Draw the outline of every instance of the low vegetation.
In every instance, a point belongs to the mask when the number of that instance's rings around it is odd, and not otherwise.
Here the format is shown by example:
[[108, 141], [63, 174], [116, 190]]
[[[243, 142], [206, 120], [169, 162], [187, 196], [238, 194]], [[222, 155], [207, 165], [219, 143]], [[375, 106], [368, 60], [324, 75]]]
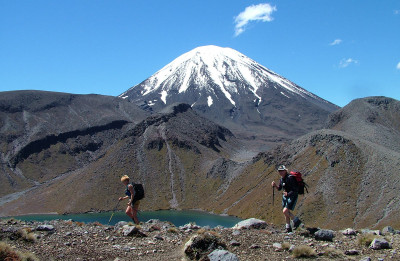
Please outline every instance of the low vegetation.
[[312, 248], [309, 246], [305, 245], [301, 245], [296, 247], [293, 249], [293, 257], [298, 258], [305, 258], [316, 257], [317, 255], [316, 251]]

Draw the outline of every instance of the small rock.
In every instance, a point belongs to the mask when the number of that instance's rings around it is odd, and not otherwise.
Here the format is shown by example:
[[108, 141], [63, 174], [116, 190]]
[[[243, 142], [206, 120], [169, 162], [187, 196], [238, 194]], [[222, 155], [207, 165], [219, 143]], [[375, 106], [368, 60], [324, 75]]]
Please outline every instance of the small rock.
[[160, 240], [164, 240], [164, 239], [161, 235], [157, 235], [153, 237], [155, 238], [154, 239]]
[[364, 257], [364, 258], [359, 261], [371, 261], [371, 258], [369, 257]]
[[328, 230], [322, 229], [320, 230], [318, 230], [314, 235], [315, 239], [320, 240], [328, 241], [332, 241], [334, 237], [334, 234], [332, 230]]
[[253, 249], [258, 249], [261, 247], [257, 244], [253, 244], [248, 248]]
[[235, 240], [231, 240], [230, 243], [231, 246], [240, 246], [241, 244], [239, 242]]
[[359, 255], [359, 251], [355, 249], [349, 249], [351, 250], [347, 250], [343, 253], [346, 255]]
[[119, 221], [121, 222], [116, 223], [114, 227], [115, 227], [116, 230], [124, 226], [128, 225], [128, 222], [123, 221]]
[[215, 250], [208, 255], [207, 257], [208, 257], [210, 261], [239, 261], [239, 258], [234, 254], [228, 251], [224, 250], [218, 250]]
[[389, 243], [384, 239], [380, 238], [375, 238], [370, 245], [370, 248], [375, 250], [386, 249], [390, 249], [391, 247]]
[[234, 230], [232, 233], [233, 236], [239, 236], [240, 235], [240, 231], [238, 230]]
[[278, 243], [274, 243], [273, 246], [274, 250], [277, 252], [283, 251], [283, 249], [282, 244]]
[[158, 223], [162, 222], [158, 219], [151, 219], [149, 220], [145, 223], [152, 224]]
[[244, 220], [236, 224], [233, 228], [234, 229], [264, 229], [267, 227], [267, 223], [264, 221], [259, 219], [253, 218], [249, 218], [251, 219]]

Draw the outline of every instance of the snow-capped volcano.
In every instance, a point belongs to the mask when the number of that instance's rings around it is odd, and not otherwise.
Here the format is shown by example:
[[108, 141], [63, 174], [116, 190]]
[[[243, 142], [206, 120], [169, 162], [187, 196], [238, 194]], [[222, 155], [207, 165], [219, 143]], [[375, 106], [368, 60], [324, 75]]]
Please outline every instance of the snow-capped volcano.
[[[305, 133], [305, 129], [312, 129], [323, 124], [316, 124], [316, 120], [324, 121], [327, 115], [338, 107], [320, 98], [235, 50], [216, 46], [202, 46], [194, 49], [180, 56], [144, 81], [128, 90], [119, 96], [157, 112], [168, 105], [178, 102], [184, 102], [189, 104], [197, 111], [203, 115], [233, 130], [238, 130], [248, 129], [252, 126], [260, 126], [268, 128], [275, 124], [280, 132], [295, 134]], [[288, 124], [292, 120], [297, 121], [313, 114], [313, 119], [308, 119], [306, 125], [299, 124], [294, 132], [283, 130], [281, 124]], [[282, 123], [268, 122], [279, 118]], [[251, 130], [252, 133], [258, 131]]]
[[[140, 94], [144, 97], [150, 94], [158, 94], [160, 100], [166, 104], [170, 93], [183, 93], [191, 88], [195, 88], [202, 92], [206, 93], [208, 106], [212, 105], [214, 100], [220, 98], [215, 95], [217, 89], [223, 93], [233, 106], [237, 106], [234, 98], [237, 94], [247, 90], [253, 93], [255, 102], [259, 103], [263, 100], [257, 92], [260, 88], [266, 87], [266, 83], [282, 88], [282, 95], [286, 96], [290, 93], [316, 98], [316, 96], [268, 69], [246, 56], [231, 48], [224, 48], [216, 46], [202, 46], [194, 49], [180, 56], [139, 85], [141, 90]], [[121, 97], [130, 97], [130, 92], [139, 86], [135, 86], [130, 89], [121, 95]]]

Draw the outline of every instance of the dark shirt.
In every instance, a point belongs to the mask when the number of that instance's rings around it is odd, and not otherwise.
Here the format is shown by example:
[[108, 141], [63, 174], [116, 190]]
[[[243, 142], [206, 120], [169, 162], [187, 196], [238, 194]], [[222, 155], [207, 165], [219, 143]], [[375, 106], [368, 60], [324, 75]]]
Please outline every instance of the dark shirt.
[[293, 197], [298, 195], [298, 190], [297, 183], [296, 178], [288, 174], [286, 176], [280, 179], [280, 183], [278, 189], [279, 190], [285, 189], [284, 190], [286, 193], [287, 191], [287, 196], [290, 197], [294, 196]]

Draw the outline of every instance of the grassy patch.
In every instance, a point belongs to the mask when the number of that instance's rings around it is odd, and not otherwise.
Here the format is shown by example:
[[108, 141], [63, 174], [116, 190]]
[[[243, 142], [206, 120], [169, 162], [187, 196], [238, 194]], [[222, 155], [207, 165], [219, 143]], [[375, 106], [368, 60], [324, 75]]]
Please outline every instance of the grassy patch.
[[32, 253], [28, 252], [24, 252], [18, 251], [14, 249], [9, 245], [4, 242], [0, 242], [0, 260], [13, 260], [32, 261], [39, 261], [39, 259]]
[[31, 229], [29, 228], [21, 228], [17, 233], [20, 238], [28, 242], [32, 242], [32, 243], [36, 241], [37, 239], [37, 235], [33, 233]]
[[317, 257], [317, 254], [315, 250], [309, 246], [304, 245], [300, 245], [300, 246], [295, 247], [293, 251], [293, 257], [298, 258], [310, 258]]
[[343, 258], [345, 256], [343, 252], [341, 250], [329, 247], [327, 248], [326, 248], [324, 252], [324, 256], [326, 256], [332, 258]]
[[380, 236], [372, 233], [366, 233], [368, 234], [363, 234], [358, 236], [357, 241], [358, 245], [363, 246], [364, 246], [368, 247], [372, 242], [375, 238], [381, 238]]

